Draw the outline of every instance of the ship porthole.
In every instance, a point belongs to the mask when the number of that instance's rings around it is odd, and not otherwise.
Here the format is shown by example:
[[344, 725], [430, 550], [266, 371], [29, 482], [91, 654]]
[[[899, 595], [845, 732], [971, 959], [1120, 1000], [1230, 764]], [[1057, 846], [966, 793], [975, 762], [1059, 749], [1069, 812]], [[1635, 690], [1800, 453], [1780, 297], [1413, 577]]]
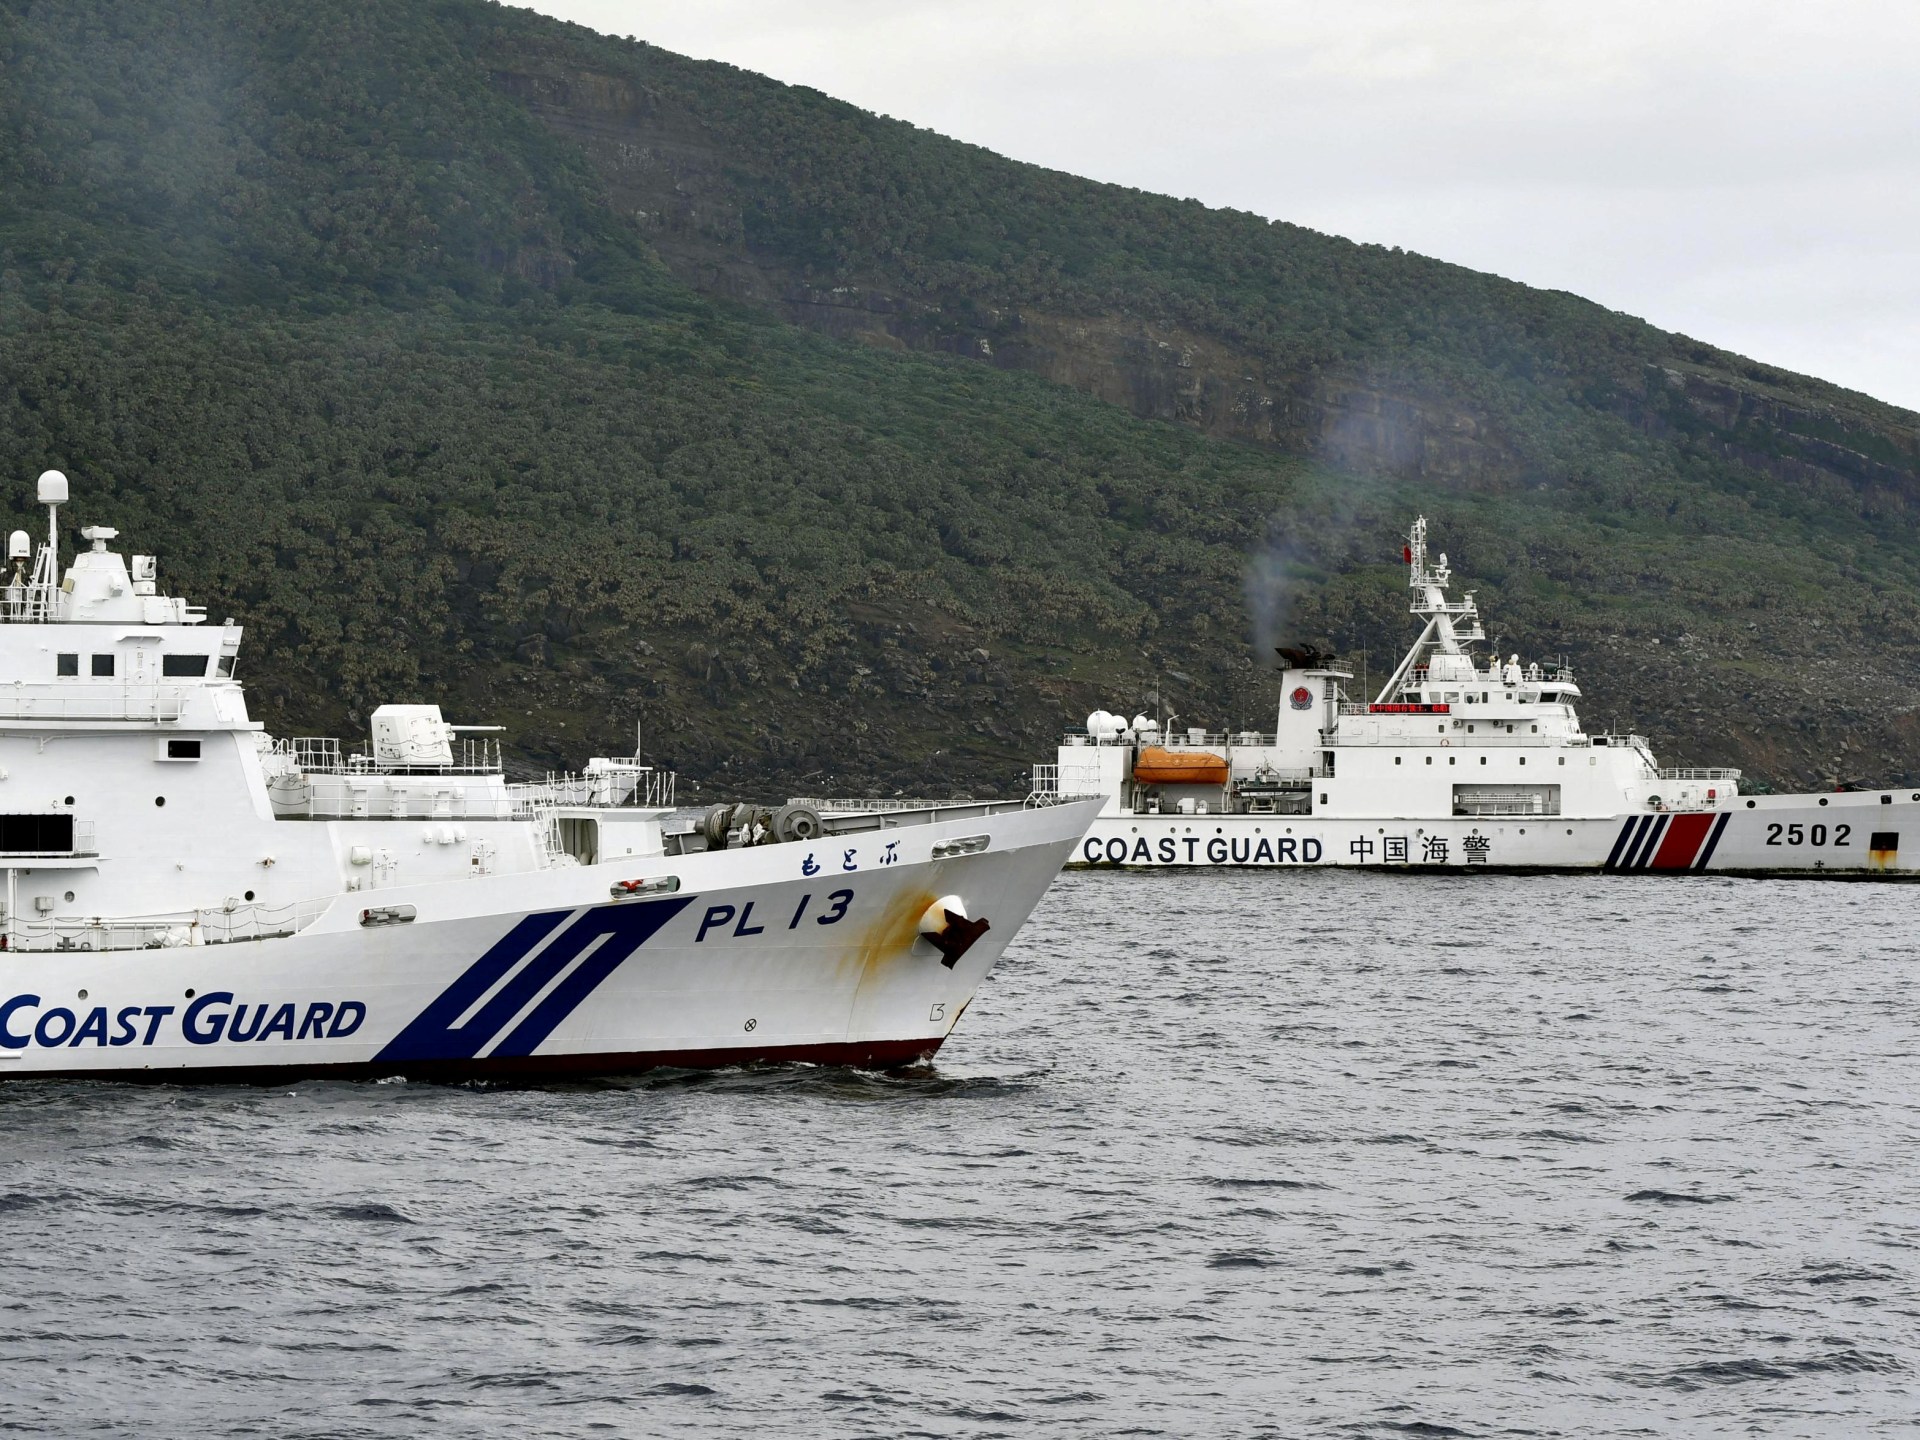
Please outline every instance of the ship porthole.
[[1825, 797], [1821, 797], [1818, 802], [1820, 806], [1824, 807], [1828, 804], [1828, 800]]
[[255, 897], [255, 892], [251, 890], [244, 891], [244, 899], [248, 901], [253, 901]]
[[1755, 808], [1756, 804], [1755, 800], [1749, 799], [1746, 803], [1746, 807], [1750, 809]]
[[75, 802], [74, 797], [70, 795], [64, 798], [64, 804], [71, 807]]
[[162, 807], [165, 805], [166, 801], [164, 796], [157, 796], [154, 803], [158, 807]]

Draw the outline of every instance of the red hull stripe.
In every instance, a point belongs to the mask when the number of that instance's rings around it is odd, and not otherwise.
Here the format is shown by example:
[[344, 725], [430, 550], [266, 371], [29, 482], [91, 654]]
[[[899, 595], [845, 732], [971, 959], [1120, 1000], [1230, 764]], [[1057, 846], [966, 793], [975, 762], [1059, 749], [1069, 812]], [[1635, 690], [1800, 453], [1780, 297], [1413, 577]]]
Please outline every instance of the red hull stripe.
[[277, 1084], [300, 1078], [367, 1080], [401, 1075], [425, 1081], [454, 1082], [482, 1079], [506, 1082], [530, 1082], [632, 1074], [660, 1068], [707, 1069], [769, 1063], [799, 1062], [877, 1070], [896, 1069], [931, 1059], [942, 1043], [941, 1038], [644, 1052], [515, 1056], [446, 1060], [379, 1061], [336, 1064], [48, 1071], [34, 1072], [0, 1071], [0, 1079], [63, 1080], [174, 1084]]
[[1682, 870], [1690, 867], [1716, 817], [1711, 814], [1685, 814], [1672, 817], [1663, 840], [1647, 867], [1656, 870]]

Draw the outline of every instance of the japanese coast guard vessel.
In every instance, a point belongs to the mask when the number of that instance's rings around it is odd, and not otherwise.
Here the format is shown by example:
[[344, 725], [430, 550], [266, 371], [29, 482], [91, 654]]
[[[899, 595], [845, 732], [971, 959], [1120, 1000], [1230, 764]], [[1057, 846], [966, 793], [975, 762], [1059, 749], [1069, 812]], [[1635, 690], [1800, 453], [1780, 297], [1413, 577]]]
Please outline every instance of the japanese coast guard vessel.
[[1476, 658], [1473, 647], [1486, 641], [1472, 593], [1450, 601], [1447, 556], [1429, 559], [1423, 517], [1403, 547], [1420, 635], [1373, 701], [1352, 703], [1344, 688], [1353, 674], [1315, 650], [1285, 647], [1276, 725], [1271, 732], [1211, 733], [1096, 712], [1060, 746], [1056, 765], [1036, 767], [1036, 795], [1100, 795], [1104, 806], [1072, 861], [1083, 865], [1241, 867], [1316, 865], [1445, 870], [1492, 868], [1913, 877], [1920, 869], [1920, 792], [1887, 789], [1826, 794], [1742, 796], [1737, 769], [1662, 769], [1644, 737], [1586, 732], [1575, 709], [1582, 692], [1566, 665], [1521, 664], [1519, 656]]
[[1083, 833], [1098, 803], [956, 805], [857, 818], [729, 805], [675, 819], [672, 777], [630, 760], [592, 759], [583, 774], [518, 785], [504, 778], [495, 740], [447, 725], [434, 705], [384, 705], [371, 716], [371, 746], [346, 754], [335, 740], [273, 740], [250, 718], [235, 668], [243, 631], [158, 590], [154, 557], [113, 553], [111, 529], [83, 529], [88, 546], [61, 572], [58, 519], [68, 483], [51, 471], [39, 480], [50, 528], [35, 557], [25, 531], [11, 536], [12, 575], [0, 604], [0, 863], [5, 869], [0, 990], [0, 1076], [214, 1079], [317, 1073], [347, 1076], [533, 1076], [790, 1059], [889, 1067], [933, 1055]]

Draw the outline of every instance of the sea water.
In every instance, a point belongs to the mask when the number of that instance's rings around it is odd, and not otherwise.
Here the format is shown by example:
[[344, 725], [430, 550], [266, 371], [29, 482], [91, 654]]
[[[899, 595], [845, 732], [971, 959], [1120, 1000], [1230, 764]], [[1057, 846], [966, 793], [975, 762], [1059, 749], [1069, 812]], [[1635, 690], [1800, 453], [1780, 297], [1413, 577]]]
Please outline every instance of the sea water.
[[1227, 874], [1071, 874], [1059, 880], [934, 1065], [904, 1076], [786, 1067], [539, 1088], [299, 1082], [266, 1089], [16, 1082], [0, 1087], [0, 1424], [19, 1434], [341, 1436], [1865, 1435], [1911, 1433], [1920, 1414], [1920, 987], [1915, 981], [1920, 889], [1894, 885], [1644, 877], [1407, 876], [1295, 871]]

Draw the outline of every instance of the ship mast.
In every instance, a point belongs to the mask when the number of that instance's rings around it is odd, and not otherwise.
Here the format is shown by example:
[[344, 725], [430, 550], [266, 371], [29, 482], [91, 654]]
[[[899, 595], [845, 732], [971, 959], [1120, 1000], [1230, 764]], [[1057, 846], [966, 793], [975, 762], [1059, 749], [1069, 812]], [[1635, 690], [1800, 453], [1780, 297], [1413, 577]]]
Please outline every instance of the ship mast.
[[[53, 620], [60, 583], [59, 561], [58, 508], [69, 499], [68, 482], [63, 472], [49, 469], [40, 475], [37, 485], [37, 498], [48, 510], [48, 539], [38, 552], [31, 580], [26, 588], [25, 601], [21, 618], [30, 623]], [[17, 542], [9, 550], [19, 549]]]
[[1459, 602], [1448, 601], [1445, 591], [1452, 577], [1446, 554], [1441, 551], [1436, 562], [1430, 563], [1426, 543], [1427, 525], [1423, 515], [1413, 521], [1402, 557], [1409, 568], [1409, 588], [1414, 592], [1409, 612], [1426, 620], [1425, 627], [1375, 699], [1376, 704], [1392, 703], [1409, 676], [1430, 654], [1465, 655], [1469, 645], [1487, 639], [1480, 625], [1474, 594], [1468, 591]]

